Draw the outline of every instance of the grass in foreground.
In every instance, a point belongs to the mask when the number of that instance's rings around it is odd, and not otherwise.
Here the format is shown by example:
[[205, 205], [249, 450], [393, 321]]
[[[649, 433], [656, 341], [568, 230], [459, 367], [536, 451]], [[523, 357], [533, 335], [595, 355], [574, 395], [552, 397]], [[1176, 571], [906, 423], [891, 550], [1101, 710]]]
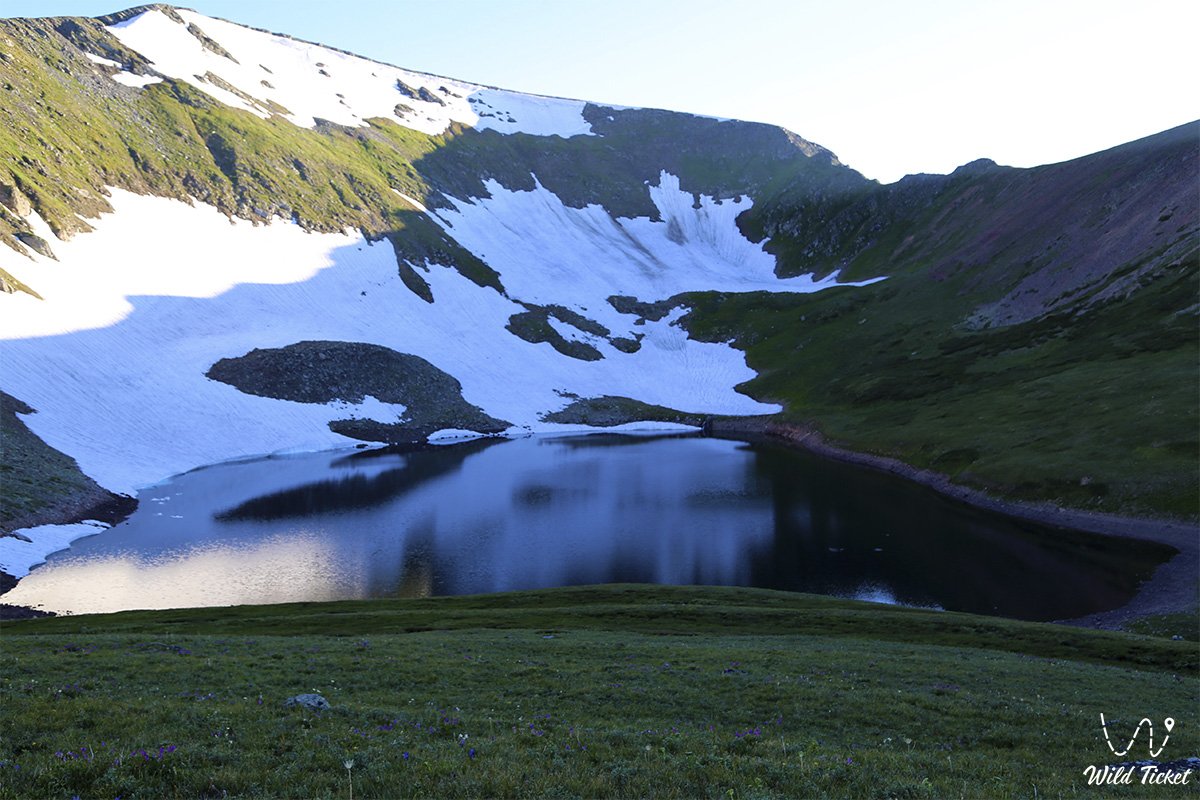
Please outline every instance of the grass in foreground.
[[[1088, 787], [1083, 769], [1113, 761], [1101, 736], [1099, 713], [1121, 732], [1143, 716], [1177, 719], [1164, 759], [1195, 755], [1200, 742], [1195, 644], [756, 590], [612, 586], [468, 598], [156, 612], [29, 621], [5, 625], [0, 690], [0, 797], [172, 797], [275, 796], [340, 797], [354, 797], [465, 796], [867, 797], [1168, 796], [1194, 793], [1196, 787]], [[305, 692], [321, 692], [334, 707], [324, 713], [284, 707], [285, 698]]]

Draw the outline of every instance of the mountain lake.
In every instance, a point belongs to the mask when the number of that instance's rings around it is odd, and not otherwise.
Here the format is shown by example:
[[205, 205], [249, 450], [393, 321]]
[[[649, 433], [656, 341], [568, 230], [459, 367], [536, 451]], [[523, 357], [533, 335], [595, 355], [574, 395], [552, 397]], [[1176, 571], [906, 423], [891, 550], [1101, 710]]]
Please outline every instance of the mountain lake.
[[52, 555], [4, 599], [61, 613], [89, 613], [136, 609], [465, 594], [614, 582], [752, 586], [1041, 621], [1066, 619], [1123, 606], [1171, 551], [1162, 545], [1056, 529], [976, 510], [911, 482], [793, 450], [769, 441], [741, 441], [690, 435], [601, 434], [482, 440], [413, 450], [365, 449], [270, 457], [200, 468], [140, 492], [138, 510], [124, 522]]

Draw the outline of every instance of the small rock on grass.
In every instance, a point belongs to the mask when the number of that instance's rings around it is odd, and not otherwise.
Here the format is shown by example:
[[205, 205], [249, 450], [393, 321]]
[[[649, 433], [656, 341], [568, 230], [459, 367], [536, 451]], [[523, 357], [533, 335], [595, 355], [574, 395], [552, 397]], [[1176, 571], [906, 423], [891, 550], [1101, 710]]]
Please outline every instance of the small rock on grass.
[[330, 704], [322, 695], [313, 693], [307, 693], [294, 696], [287, 699], [284, 703], [285, 707], [301, 706], [313, 710], [325, 711], [331, 708]]

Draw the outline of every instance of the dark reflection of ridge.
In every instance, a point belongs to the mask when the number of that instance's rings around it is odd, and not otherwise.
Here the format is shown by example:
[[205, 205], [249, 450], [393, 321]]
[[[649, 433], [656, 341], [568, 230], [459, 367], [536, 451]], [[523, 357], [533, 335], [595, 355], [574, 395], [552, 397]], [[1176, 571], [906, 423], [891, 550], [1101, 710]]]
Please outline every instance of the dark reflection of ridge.
[[425, 519], [412, 527], [410, 536], [405, 545], [399, 577], [394, 590], [388, 593], [392, 596], [402, 598], [420, 598], [433, 596], [436, 592], [436, 579], [438, 573], [435, 566], [435, 555], [436, 537], [433, 519]]
[[551, 486], [540, 482], [525, 485], [517, 488], [513, 494], [514, 505], [532, 508], [547, 507], [585, 499], [592, 492], [586, 487], [573, 487]]
[[[336, 513], [381, 506], [428, 480], [453, 471], [468, 457], [497, 443], [497, 439], [481, 439], [448, 447], [436, 447], [424, 452], [417, 467], [407, 466], [388, 470], [371, 477], [359, 475], [315, 482], [248, 500], [233, 508], [214, 514], [213, 519], [222, 523], [250, 521], [271, 521], [299, 518], [320, 514]], [[334, 462], [342, 466], [350, 459], [361, 459], [367, 450]]]
[[380, 447], [362, 447], [337, 458], [330, 462], [329, 467], [346, 468], [362, 466], [372, 461], [410, 453], [442, 451], [450, 448], [468, 448], [473, 446], [477, 448], [498, 443], [503, 440], [492, 437], [487, 437], [456, 442], [451, 445], [442, 445], [425, 442], [416, 442], [398, 443]]
[[[1121, 605], [1172, 551], [1156, 544], [1062, 531], [979, 512], [892, 477], [788, 450], [764, 440], [749, 444], [690, 437], [604, 437], [480, 441], [446, 447], [280, 457], [196, 470], [155, 491], [127, 522], [102, 535], [81, 540], [23, 580], [16, 590], [30, 589], [28, 603], [78, 610], [99, 595], [105, 611], [186, 602], [203, 595], [219, 606], [261, 600], [264, 595], [302, 599], [307, 581], [290, 579], [298, 561], [316, 576], [313, 598], [419, 597], [625, 581], [740, 585], [837, 595], [1039, 620], [1068, 618]], [[139, 579], [112, 580], [114, 562], [146, 577], [139, 595]], [[94, 583], [113, 592], [89, 591], [86, 600], [77, 589]], [[169, 566], [197, 559], [185, 570]]]
[[[1111, 607], [1123, 596], [1128, 597], [1168, 553], [1164, 546], [1048, 528], [984, 513], [941, 499], [931, 503], [929, 495], [888, 477], [836, 464], [809, 458], [767, 444], [754, 447], [760, 478], [773, 486], [774, 547], [753, 555], [751, 585], [828, 594], [854, 595], [864, 587], [883, 587], [899, 602], [914, 605], [937, 605], [958, 610], [1026, 619], [1060, 619], [1083, 615], [1098, 607]], [[847, 501], [847, 484], [865, 499], [861, 502]]]
[[555, 446], [573, 450], [628, 446], [651, 441], [703, 437], [699, 432], [684, 431], [679, 433], [649, 433], [632, 435], [617, 433], [584, 433], [568, 435], [558, 435], [540, 440], [539, 444], [546, 446]]

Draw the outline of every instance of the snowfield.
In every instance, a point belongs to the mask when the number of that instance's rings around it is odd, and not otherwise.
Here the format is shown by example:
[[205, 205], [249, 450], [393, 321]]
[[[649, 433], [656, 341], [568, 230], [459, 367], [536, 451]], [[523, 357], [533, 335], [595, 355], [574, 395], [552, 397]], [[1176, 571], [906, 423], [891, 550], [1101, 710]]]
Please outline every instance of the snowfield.
[[531, 303], [566, 305], [626, 336], [645, 331], [641, 326], [632, 326], [633, 316], [619, 314], [605, 299], [615, 294], [633, 296], [648, 303], [690, 291], [778, 291], [809, 292], [838, 285], [836, 273], [816, 282], [808, 275], [787, 279], [775, 277], [775, 258], [742, 236], [735, 219], [752, 205], [748, 196], [736, 201], [699, 197], [681, 190], [678, 177], [662, 172], [659, 184], [647, 188], [662, 220], [614, 218], [598, 204], [575, 210], [538, 183], [533, 191], [511, 191], [492, 180], [484, 182], [491, 197], [465, 202], [451, 198], [455, 210], [439, 209], [431, 213], [449, 235], [500, 273], [504, 286], [512, 296]]
[[[512, 300], [439, 264], [418, 264], [436, 300], [429, 305], [403, 286], [390, 245], [369, 243], [357, 234], [318, 234], [281, 221], [266, 226], [227, 218], [212, 207], [112, 190], [113, 212], [97, 220], [92, 233], [53, 243], [58, 260], [0, 252], [0, 266], [40, 288], [44, 301], [20, 293], [0, 297], [2, 388], [38, 410], [24, 420], [48, 444], [77, 459], [83, 471], [108, 489], [125, 494], [203, 464], [286, 450], [331, 448], [351, 443], [326, 427], [330, 421], [354, 416], [394, 423], [405, 409], [369, 398], [359, 406], [307, 404], [253, 396], [204, 376], [215, 360], [306, 340], [365, 341], [422, 357], [461, 381], [465, 400], [523, 430], [557, 430], [540, 417], [568, 404], [567, 392], [583, 397], [623, 396], [692, 413], [757, 414], [777, 411], [733, 390], [754, 375], [739, 351], [725, 345], [692, 341], [676, 323], [683, 309], [644, 325], [612, 308], [605, 298], [618, 294], [653, 300], [691, 289], [813, 291], [835, 282], [773, 278], [773, 258], [739, 234], [733, 219], [747, 202], [696, 200], [666, 174], [650, 191], [664, 219], [613, 219], [598, 206], [570, 209], [544, 188], [522, 193], [491, 184], [492, 198], [456, 202], [437, 218], [459, 241], [498, 270]], [[530, 344], [504, 329], [512, 315], [525, 310], [515, 300], [567, 306], [625, 336], [644, 335], [640, 351], [629, 354], [556, 320], [560, 330], [595, 345], [605, 357], [592, 363], [566, 357], [545, 343]]]
[[[582, 116], [585, 102], [511, 92], [405, 70], [327, 48], [179, 9], [177, 14], [188, 23], [184, 26], [158, 10], [149, 10], [106, 29], [127, 46], [149, 59], [158, 73], [189, 83], [223, 103], [267, 118], [282, 105], [285, 118], [302, 127], [312, 128], [321, 119], [348, 126], [362, 126], [368, 118], [385, 118], [427, 134], [442, 133], [453, 121], [498, 132], [567, 137], [592, 134], [590, 125]], [[156, 81], [120, 72], [113, 79], [138, 87]], [[228, 56], [208, 47], [188, 27], [193, 26], [220, 46]]]
[[[26, 219], [34, 233], [50, 244], [54, 257], [0, 247], [0, 267], [42, 294], [0, 294], [0, 388], [37, 410], [22, 419], [45, 443], [77, 460], [81, 470], [110, 491], [129, 494], [199, 466], [268, 454], [347, 447], [358, 442], [330, 431], [329, 422], [356, 418], [391, 423], [406, 421], [406, 407], [367, 396], [360, 402], [300, 403], [252, 395], [204, 376], [216, 361], [311, 340], [369, 343], [422, 358], [461, 382], [464, 400], [511, 424], [508, 435], [588, 429], [542, 421], [577, 398], [622, 397], [694, 414], [751, 415], [777, 411], [734, 390], [754, 376], [740, 352], [724, 344], [692, 341], [677, 322], [687, 311], [680, 306], [656, 322], [620, 313], [607, 300], [616, 294], [651, 303], [691, 290], [813, 292], [837, 284], [837, 277], [777, 279], [774, 258], [741, 235], [734, 220], [752, 201], [695, 197], [666, 171], [647, 190], [660, 218], [615, 218], [599, 205], [572, 209], [536, 180], [532, 191], [516, 191], [489, 179], [486, 198], [448, 198], [452, 207], [433, 210], [400, 195], [498, 273], [507, 294], [477, 285], [448, 265], [413, 263], [435, 298], [430, 305], [403, 285], [391, 244], [369, 242], [356, 232], [314, 234], [282, 219], [266, 226], [227, 217], [213, 207], [110, 189], [112, 211], [93, 222], [95, 231], [61, 242], [35, 212]], [[118, 62], [90, 53], [90, 62], [116, 82], [139, 89], [168, 77], [187, 82], [224, 104], [264, 117], [277, 114], [306, 129], [324, 120], [352, 127], [380, 117], [432, 135], [456, 122], [509, 134], [568, 137], [594, 134], [583, 114], [585, 102], [515, 93], [418, 73], [179, 9], [182, 22], [152, 8], [107, 29], [153, 64], [147, 75], [121, 70]], [[638, 351], [626, 354], [601, 337], [552, 316], [547, 323], [568, 341], [586, 342], [604, 357], [592, 362], [564, 356], [547, 343], [529, 343], [506, 329], [511, 316], [528, 311], [523, 303], [566, 308], [608, 328], [613, 336], [640, 340]], [[25, 529], [22, 538], [0, 537], [0, 569], [18, 576], [73, 538], [97, 531], [95, 523]], [[447, 442], [477, 434], [449, 428], [429, 438]], [[626, 432], [672, 425], [634, 422], [615, 429]]]
[[0, 537], [0, 570], [16, 578], [24, 578], [33, 566], [43, 563], [50, 553], [67, 548], [75, 540], [100, 533], [109, 528], [107, 524], [93, 520], [78, 523], [59, 525], [46, 525], [15, 531], [13, 536]]

